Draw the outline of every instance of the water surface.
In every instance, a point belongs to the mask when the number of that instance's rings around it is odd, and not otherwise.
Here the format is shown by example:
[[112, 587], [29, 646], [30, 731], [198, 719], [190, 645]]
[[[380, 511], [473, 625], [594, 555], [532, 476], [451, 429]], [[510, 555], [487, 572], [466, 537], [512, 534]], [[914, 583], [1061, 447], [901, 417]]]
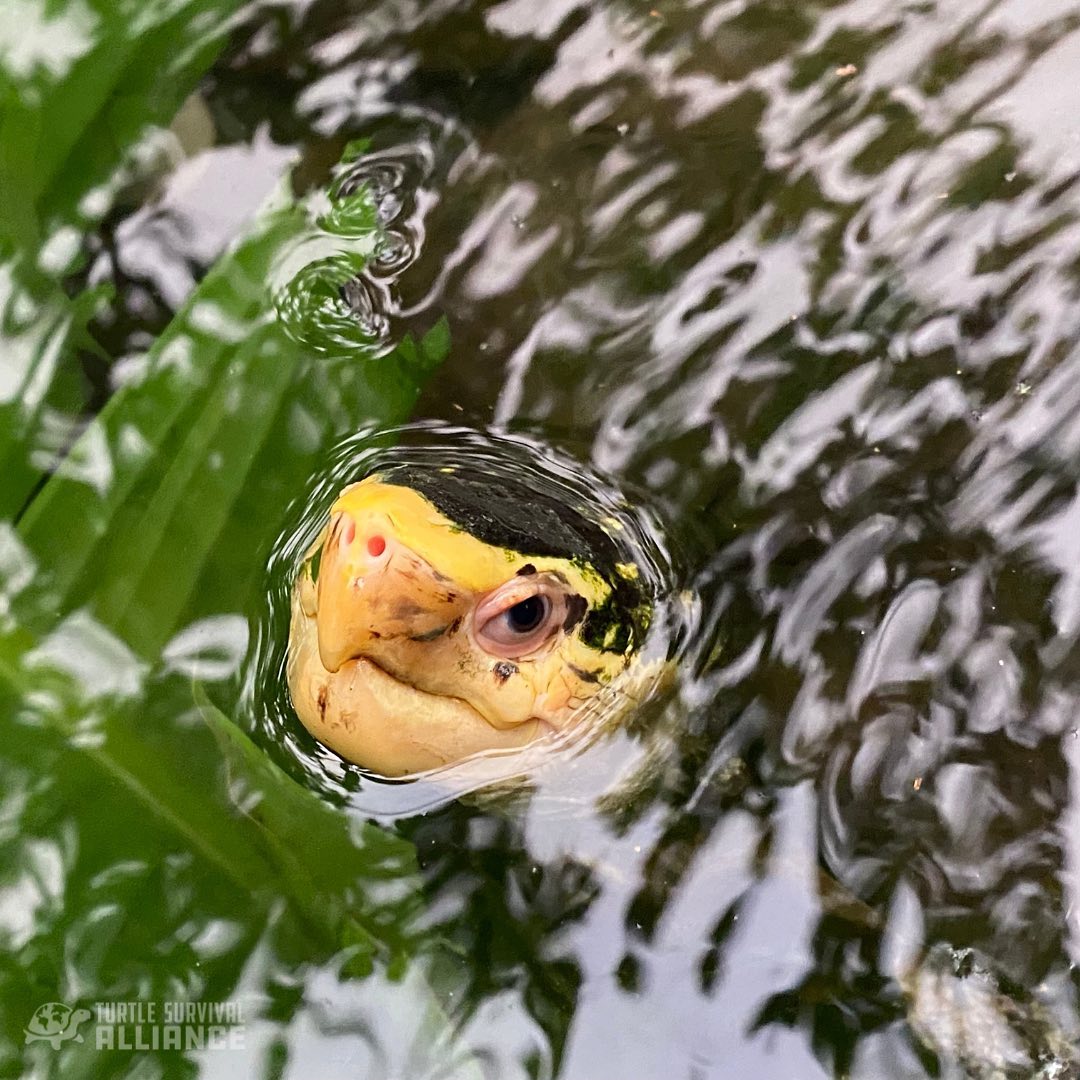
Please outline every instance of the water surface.
[[[138, 359], [285, 174], [296, 194], [320, 190], [351, 140], [370, 140], [348, 175], [370, 191], [389, 242], [346, 289], [329, 293], [322, 336], [298, 339], [307, 355], [337, 358], [357, 333], [374, 356], [446, 317], [452, 345], [412, 410], [413, 418], [540, 440], [634, 491], [656, 512], [693, 602], [693, 639], [671, 695], [616, 737], [542, 775], [511, 805], [452, 799], [420, 813], [314, 756], [292, 773], [355, 824], [369, 815], [416, 849], [416, 925], [441, 943], [399, 970], [380, 958], [362, 972], [335, 946], [320, 952], [279, 910], [247, 908], [243, 884], [221, 882], [173, 835], [127, 847], [79, 798], [49, 802], [49, 767], [82, 775], [77, 751], [3, 757], [5, 1061], [21, 1061], [23, 1026], [39, 1000], [243, 999], [248, 1017], [245, 1052], [79, 1058], [88, 1074], [559, 1078], [1079, 1076], [1077, 723], [1080, 619], [1080, 356], [1080, 81], [1080, 3], [919, 2], [399, 2], [253, 4], [228, 23], [228, 43], [173, 125], [170, 160], [121, 192], [65, 287], [113, 286], [94, 318], [81, 388], [34, 437], [33, 459], [47, 467], [78, 425], [139, 371]], [[193, 668], [128, 614], [125, 639], [144, 659], [125, 669], [112, 653], [78, 663], [174, 686], [142, 719], [170, 731], [190, 723], [192, 676], [245, 731], [260, 731], [248, 674], [266, 607], [224, 600], [238, 573], [274, 585], [273, 545], [331, 467], [321, 450], [319, 467], [245, 515], [250, 541], [175, 609], [193, 624], [213, 617], [220, 669]], [[343, 445], [352, 415], [344, 405], [312, 445]], [[106, 618], [86, 566], [71, 593]], [[57, 1064], [50, 1047], [36, 1043], [24, 1059], [39, 1076]], [[284, 764], [306, 752], [298, 736], [263, 751]], [[0, 63], [26, 56], [0, 31]], [[33, 731], [34, 702], [10, 710]], [[9, 591], [19, 567], [0, 552]]]

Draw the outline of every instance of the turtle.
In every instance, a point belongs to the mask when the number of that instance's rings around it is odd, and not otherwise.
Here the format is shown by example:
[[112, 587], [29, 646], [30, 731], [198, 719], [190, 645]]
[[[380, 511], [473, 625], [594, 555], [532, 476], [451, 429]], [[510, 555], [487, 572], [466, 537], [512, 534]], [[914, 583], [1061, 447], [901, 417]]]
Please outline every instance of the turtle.
[[388, 464], [340, 491], [317, 538], [304, 555], [293, 582], [286, 674], [293, 709], [310, 734], [343, 758], [385, 777], [402, 777], [454, 764], [487, 751], [510, 751], [573, 732], [589, 716], [613, 720], [629, 711], [642, 684], [631, 675], [654, 670], [638, 662], [656, 602], [616, 527], [536, 487], [516, 489], [506, 478], [428, 462]]
[[73, 1008], [62, 1002], [50, 1002], [41, 1005], [36, 1009], [25, 1030], [25, 1044], [41, 1040], [50, 1042], [54, 1050], [58, 1050], [63, 1042], [71, 1040], [82, 1042], [84, 1037], [77, 1030], [82, 1023], [91, 1018], [91, 1012], [84, 1008]]

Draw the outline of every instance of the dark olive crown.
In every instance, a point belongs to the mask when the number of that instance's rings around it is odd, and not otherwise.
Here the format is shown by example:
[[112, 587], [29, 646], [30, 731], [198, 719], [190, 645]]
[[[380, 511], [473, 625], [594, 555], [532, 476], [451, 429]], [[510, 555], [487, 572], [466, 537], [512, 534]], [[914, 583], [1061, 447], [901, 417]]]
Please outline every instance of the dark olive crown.
[[607, 603], [589, 613], [582, 630], [583, 639], [593, 647], [602, 648], [613, 625], [617, 630], [606, 647], [619, 653], [637, 645], [645, 629], [643, 619], [644, 598], [638, 586], [618, 572], [617, 564], [626, 560], [610, 535], [581, 508], [572, 506], [545, 493], [515, 483], [508, 477], [475, 476], [455, 467], [452, 471], [400, 462], [377, 471], [384, 482], [406, 487], [425, 497], [444, 516], [481, 542], [528, 556], [559, 558], [591, 564], [613, 589]]

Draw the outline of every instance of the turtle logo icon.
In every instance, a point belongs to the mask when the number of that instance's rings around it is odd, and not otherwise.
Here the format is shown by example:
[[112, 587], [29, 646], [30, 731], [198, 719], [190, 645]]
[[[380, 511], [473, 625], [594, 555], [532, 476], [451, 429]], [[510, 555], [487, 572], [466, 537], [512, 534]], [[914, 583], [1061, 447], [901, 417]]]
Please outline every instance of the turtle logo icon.
[[72, 1008], [61, 1002], [52, 1002], [41, 1005], [36, 1009], [25, 1030], [25, 1044], [41, 1040], [49, 1041], [54, 1050], [58, 1050], [61, 1043], [70, 1040], [83, 1041], [82, 1035], [78, 1033], [78, 1027], [93, 1014], [86, 1008]]

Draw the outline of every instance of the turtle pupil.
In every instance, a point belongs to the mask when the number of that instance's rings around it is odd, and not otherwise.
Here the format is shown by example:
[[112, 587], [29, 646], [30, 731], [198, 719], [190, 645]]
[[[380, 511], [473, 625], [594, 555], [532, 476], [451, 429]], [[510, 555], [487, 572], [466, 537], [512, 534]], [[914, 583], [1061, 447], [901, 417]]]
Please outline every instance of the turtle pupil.
[[542, 596], [536, 595], [524, 600], [507, 609], [507, 616], [510, 627], [517, 633], [527, 633], [533, 631], [539, 626], [546, 614], [546, 604]]

